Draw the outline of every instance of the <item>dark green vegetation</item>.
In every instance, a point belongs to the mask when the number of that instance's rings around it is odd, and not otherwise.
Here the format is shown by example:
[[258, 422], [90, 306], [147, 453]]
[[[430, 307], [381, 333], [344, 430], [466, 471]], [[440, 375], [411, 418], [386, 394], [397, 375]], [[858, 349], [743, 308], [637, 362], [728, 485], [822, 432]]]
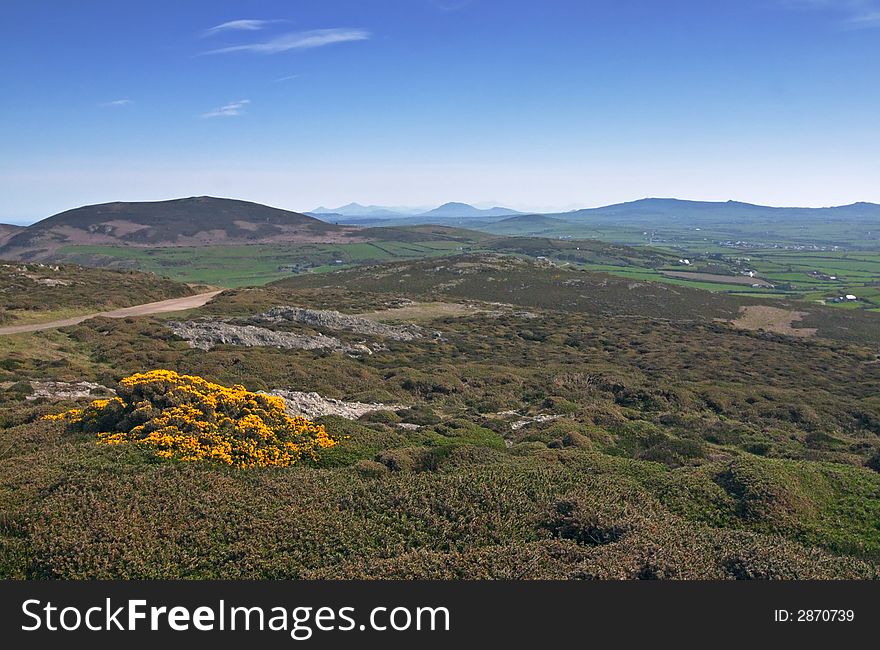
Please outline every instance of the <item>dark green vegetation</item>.
[[189, 287], [149, 273], [86, 268], [68, 264], [59, 266], [39, 264], [0, 263], [0, 323], [5, 324], [45, 321], [81, 313], [89, 313], [190, 295], [195, 292]]
[[[292, 305], [412, 321], [441, 335], [408, 341], [376, 340], [376, 353], [358, 358], [330, 352], [218, 346], [207, 352], [188, 347], [156, 318], [90, 321], [67, 329], [4, 339], [0, 407], [0, 574], [13, 577], [160, 577], [669, 578], [877, 578], [880, 550], [880, 316], [815, 306], [798, 326], [818, 328], [817, 338], [798, 338], [736, 329], [724, 322], [757, 299], [635, 281], [523, 260], [521, 250], [510, 256], [469, 255], [297, 276], [266, 287], [230, 290], [199, 311], [202, 315], [242, 319], [276, 305]], [[23, 399], [32, 390], [26, 380], [97, 381], [110, 386], [123, 375], [164, 367], [254, 389], [314, 391], [331, 398], [404, 404], [402, 411], [372, 413], [356, 421], [324, 416], [328, 431], [349, 437], [314, 466], [243, 471], [208, 465], [164, 462], [125, 447], [99, 447], [92, 439], [36, 418], [72, 404]], [[419, 306], [430, 301], [468, 305], [445, 315]], [[345, 331], [326, 332], [351, 343], [365, 338]], [[315, 333], [311, 327], [274, 324], [278, 328]]]

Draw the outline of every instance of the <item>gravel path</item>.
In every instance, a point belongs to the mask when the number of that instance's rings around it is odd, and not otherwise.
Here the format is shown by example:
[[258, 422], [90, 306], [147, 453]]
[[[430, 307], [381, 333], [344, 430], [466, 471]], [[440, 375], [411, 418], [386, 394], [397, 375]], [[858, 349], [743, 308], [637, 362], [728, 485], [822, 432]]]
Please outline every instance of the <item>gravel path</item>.
[[212, 291], [204, 293], [161, 301], [143, 304], [104, 312], [99, 312], [65, 319], [48, 322], [4, 327], [0, 328], [0, 336], [65, 327], [78, 324], [86, 320], [97, 317], [114, 318], [123, 318], [146, 315], [187, 310], [203, 306], [222, 291]]

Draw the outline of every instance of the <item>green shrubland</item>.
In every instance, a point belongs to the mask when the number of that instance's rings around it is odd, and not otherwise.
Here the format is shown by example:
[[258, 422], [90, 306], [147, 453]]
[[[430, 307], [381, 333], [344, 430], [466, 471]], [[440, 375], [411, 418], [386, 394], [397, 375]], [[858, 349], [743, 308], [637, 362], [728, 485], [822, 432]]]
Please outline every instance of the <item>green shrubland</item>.
[[[245, 321], [273, 305], [295, 305], [360, 313], [392, 309], [406, 300], [465, 301], [470, 309], [418, 323], [441, 336], [399, 341], [365, 338], [376, 350], [370, 355], [219, 345], [206, 353], [173, 336], [161, 317], [89, 321], [60, 332], [37, 333], [5, 342], [0, 374], [0, 575], [21, 578], [501, 578], [604, 579], [874, 578], [880, 562], [880, 363], [880, 328], [862, 335], [803, 339], [738, 330], [718, 320], [738, 305], [683, 292], [671, 300], [652, 284], [631, 288], [592, 274], [564, 275], [553, 269], [491, 264], [440, 271], [375, 267], [356, 278], [346, 273], [223, 294], [199, 314]], [[122, 377], [157, 366], [252, 390], [316, 391], [324, 397], [403, 406], [350, 420], [330, 415], [315, 420], [341, 443], [294, 467], [239, 469], [163, 460], [136, 448], [95, 445], [94, 438], [39, 419], [78, 404], [27, 398], [35, 380], [96, 381], [113, 389]], [[317, 334], [321, 329], [273, 323], [275, 328]], [[324, 332], [354, 344], [366, 337], [345, 332]], [[623, 294], [617, 307], [611, 289]]]

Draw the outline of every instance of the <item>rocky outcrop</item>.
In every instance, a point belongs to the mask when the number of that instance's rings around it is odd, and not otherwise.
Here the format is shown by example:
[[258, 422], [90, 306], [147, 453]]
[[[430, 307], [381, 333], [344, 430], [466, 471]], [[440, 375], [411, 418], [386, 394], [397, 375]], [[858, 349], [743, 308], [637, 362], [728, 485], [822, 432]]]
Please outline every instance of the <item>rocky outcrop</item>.
[[326, 398], [314, 392], [303, 392], [283, 390], [271, 390], [269, 394], [284, 398], [288, 414], [295, 416], [301, 416], [311, 419], [327, 415], [332, 415], [354, 420], [367, 413], [378, 411], [395, 411], [406, 407], [402, 405], [394, 404], [350, 402]]
[[70, 400], [86, 398], [94, 398], [111, 396], [115, 394], [113, 390], [99, 384], [84, 381], [76, 382], [44, 381], [30, 381], [31, 387], [33, 392], [25, 397], [26, 400], [46, 399], [59, 400]]
[[313, 336], [277, 331], [251, 325], [234, 325], [220, 321], [207, 320], [203, 321], [170, 322], [169, 326], [176, 335], [188, 341], [191, 347], [208, 350], [216, 345], [225, 344], [249, 347], [273, 347], [287, 349], [315, 350], [324, 349], [352, 354], [371, 354], [372, 350], [365, 345], [344, 343], [335, 337], [320, 335]]
[[550, 421], [558, 419], [563, 416], [559, 415], [541, 414], [542, 415], [530, 416], [525, 416], [511, 424], [511, 429], [515, 431], [532, 424]]
[[252, 320], [256, 322], [263, 322], [282, 323], [286, 322], [302, 324], [329, 330], [339, 330], [402, 341], [409, 341], [423, 337], [423, 329], [413, 324], [397, 325], [390, 325], [359, 316], [346, 314], [329, 310], [316, 310], [286, 306], [279, 306], [256, 316]]

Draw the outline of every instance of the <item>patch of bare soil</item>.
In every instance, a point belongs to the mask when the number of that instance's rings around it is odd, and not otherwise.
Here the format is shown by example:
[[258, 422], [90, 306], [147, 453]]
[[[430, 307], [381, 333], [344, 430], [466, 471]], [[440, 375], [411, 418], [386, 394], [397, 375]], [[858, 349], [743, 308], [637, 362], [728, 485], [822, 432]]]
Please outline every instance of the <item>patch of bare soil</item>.
[[800, 321], [809, 313], [764, 305], [748, 305], [740, 308], [740, 317], [730, 322], [736, 327], [749, 330], [757, 331], [762, 330], [802, 338], [815, 336], [817, 331], [815, 328], [794, 328], [793, 323]]

